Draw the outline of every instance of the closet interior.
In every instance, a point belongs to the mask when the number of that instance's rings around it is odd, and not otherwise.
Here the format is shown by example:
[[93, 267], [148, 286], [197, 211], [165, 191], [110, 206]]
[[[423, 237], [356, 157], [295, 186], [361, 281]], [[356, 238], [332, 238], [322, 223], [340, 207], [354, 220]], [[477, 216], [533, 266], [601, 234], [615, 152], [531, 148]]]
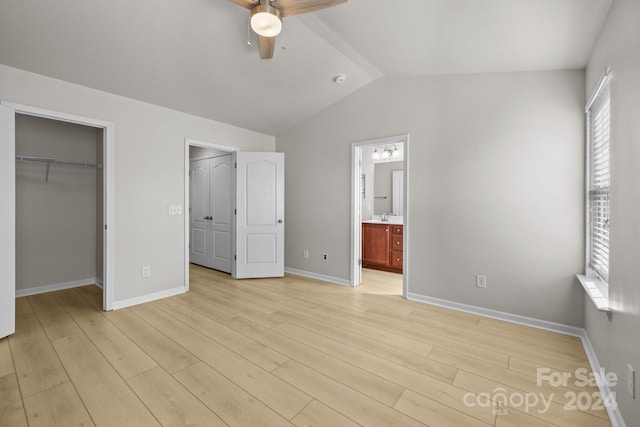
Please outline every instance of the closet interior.
[[103, 285], [103, 234], [104, 230], [103, 205], [103, 129], [23, 114], [16, 115], [16, 296], [30, 295], [55, 290], [91, 284]]

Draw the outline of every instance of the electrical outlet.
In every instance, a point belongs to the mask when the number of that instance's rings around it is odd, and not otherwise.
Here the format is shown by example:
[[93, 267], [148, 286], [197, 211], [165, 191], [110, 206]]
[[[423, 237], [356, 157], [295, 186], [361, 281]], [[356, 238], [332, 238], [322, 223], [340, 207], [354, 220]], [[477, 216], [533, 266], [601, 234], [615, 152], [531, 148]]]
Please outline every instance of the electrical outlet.
[[328, 259], [328, 254], [324, 253], [323, 256], [323, 261], [327, 261]]
[[309, 251], [310, 250], [306, 249], [304, 250], [303, 251], [303, 255], [304, 259], [309, 259]]
[[141, 270], [142, 274], [142, 277], [145, 278], [149, 277], [151, 274], [150, 266], [143, 266]]
[[633, 400], [634, 398], [635, 400], [635, 371], [632, 366], [628, 363], [628, 371], [627, 384], [629, 393]]
[[479, 288], [486, 288], [487, 286], [487, 280], [486, 275], [476, 275], [476, 287]]

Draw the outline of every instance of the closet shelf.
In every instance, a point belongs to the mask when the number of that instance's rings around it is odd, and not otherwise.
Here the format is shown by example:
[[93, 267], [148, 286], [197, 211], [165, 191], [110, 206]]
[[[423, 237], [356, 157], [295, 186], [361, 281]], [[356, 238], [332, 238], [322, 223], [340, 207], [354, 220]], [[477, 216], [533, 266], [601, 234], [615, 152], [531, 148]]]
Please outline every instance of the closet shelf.
[[102, 169], [102, 165], [95, 163], [78, 162], [70, 161], [64, 161], [53, 158], [42, 157], [36, 156], [15, 156], [16, 162], [26, 162], [31, 163], [46, 164], [47, 167], [45, 181], [48, 182], [49, 173], [51, 165], [70, 166], [98, 169]]

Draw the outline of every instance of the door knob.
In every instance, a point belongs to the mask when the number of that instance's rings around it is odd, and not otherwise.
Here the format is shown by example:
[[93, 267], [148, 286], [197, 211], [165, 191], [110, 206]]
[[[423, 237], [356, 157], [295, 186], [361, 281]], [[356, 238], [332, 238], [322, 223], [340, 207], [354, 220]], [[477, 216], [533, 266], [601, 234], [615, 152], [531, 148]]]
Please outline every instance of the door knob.
[[284, 220], [280, 219], [279, 218], [278, 223], [283, 223], [283, 221]]

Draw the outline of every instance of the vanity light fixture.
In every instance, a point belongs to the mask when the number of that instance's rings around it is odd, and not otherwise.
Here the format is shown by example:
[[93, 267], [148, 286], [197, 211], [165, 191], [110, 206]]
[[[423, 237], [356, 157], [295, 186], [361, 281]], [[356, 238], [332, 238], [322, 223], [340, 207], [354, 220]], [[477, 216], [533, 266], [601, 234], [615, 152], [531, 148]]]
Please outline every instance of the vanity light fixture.
[[400, 153], [398, 149], [395, 144], [382, 147], [376, 147], [372, 156], [372, 160], [376, 160], [380, 159], [387, 160], [398, 158], [400, 157]]

